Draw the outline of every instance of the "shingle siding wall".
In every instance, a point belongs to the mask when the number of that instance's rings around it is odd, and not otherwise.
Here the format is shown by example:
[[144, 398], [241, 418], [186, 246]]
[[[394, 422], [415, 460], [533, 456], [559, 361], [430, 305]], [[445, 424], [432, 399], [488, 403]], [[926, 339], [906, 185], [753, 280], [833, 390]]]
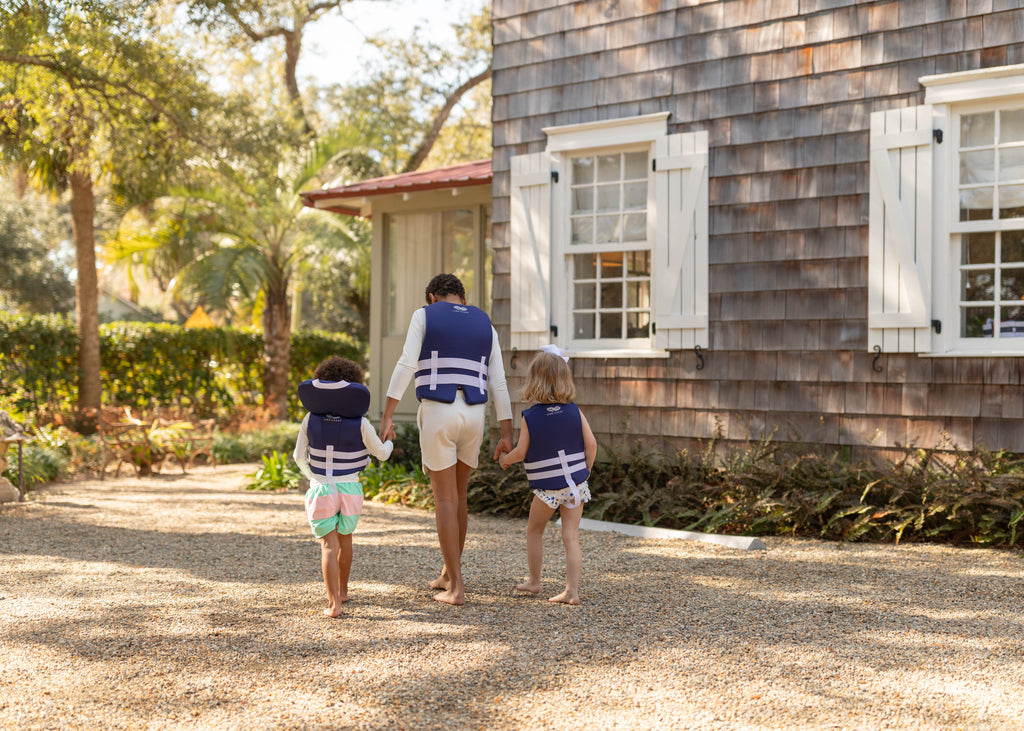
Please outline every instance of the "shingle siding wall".
[[[899, 444], [937, 445], [947, 440], [969, 449], [980, 445], [1024, 451], [1024, 367], [1020, 358], [932, 358], [867, 352], [867, 254], [869, 119], [871, 112], [923, 103], [920, 76], [1024, 62], [1024, 0], [910, 0], [867, 2], [840, 0], [562, 0], [494, 0], [494, 321], [507, 343], [509, 315], [509, 158], [545, 149], [544, 127], [668, 111], [670, 133], [708, 129], [710, 140], [710, 342], [700, 371], [695, 352], [673, 352], [667, 360], [573, 359], [580, 401], [604, 445], [625, 446], [632, 438], [666, 448], [688, 446], [717, 435], [727, 441], [757, 438], [767, 433], [829, 445], [881, 450]], [[516, 393], [525, 369], [527, 353], [509, 373]]]

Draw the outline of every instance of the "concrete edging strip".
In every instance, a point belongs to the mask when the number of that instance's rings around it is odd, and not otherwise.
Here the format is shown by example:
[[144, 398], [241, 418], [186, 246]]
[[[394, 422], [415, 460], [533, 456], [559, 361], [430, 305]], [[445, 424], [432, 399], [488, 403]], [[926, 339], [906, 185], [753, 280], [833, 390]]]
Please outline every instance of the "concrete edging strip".
[[711, 534], [680, 530], [676, 530], [601, 521], [583, 518], [580, 524], [580, 529], [610, 532], [615, 532], [631, 536], [647, 538], [659, 538], [691, 540], [715, 544], [742, 550], [762, 550], [767, 548], [763, 541], [756, 537]]

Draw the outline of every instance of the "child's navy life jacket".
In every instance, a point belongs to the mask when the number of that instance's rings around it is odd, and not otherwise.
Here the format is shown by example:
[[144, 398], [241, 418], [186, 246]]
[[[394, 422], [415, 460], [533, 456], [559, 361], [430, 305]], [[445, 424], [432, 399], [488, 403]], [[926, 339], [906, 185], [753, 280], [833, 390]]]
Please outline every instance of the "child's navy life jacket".
[[556, 490], [575, 487], [588, 480], [590, 472], [586, 465], [585, 448], [583, 439], [582, 418], [578, 407], [573, 403], [561, 404], [538, 404], [522, 412], [529, 432], [529, 446], [523, 463], [531, 489]]
[[298, 394], [303, 406], [310, 412], [307, 424], [309, 466], [312, 473], [327, 479], [356, 475], [370, 463], [369, 453], [362, 440], [361, 425], [363, 415], [367, 412], [370, 401], [370, 393], [364, 385], [342, 381], [334, 382], [317, 380], [305, 380], [299, 385]]
[[487, 382], [488, 365], [492, 347], [492, 329], [489, 317], [479, 308], [446, 302], [437, 302], [425, 307], [426, 325], [415, 377], [416, 396], [420, 400], [431, 400], [452, 403], [460, 386], [467, 404], [486, 403], [488, 395]]

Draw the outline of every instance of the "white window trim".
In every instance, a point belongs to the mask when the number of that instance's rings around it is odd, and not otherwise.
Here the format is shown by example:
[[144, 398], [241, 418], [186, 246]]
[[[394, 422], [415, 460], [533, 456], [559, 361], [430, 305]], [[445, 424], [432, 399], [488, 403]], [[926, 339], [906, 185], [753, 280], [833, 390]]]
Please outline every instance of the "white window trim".
[[[956, 155], [959, 147], [959, 114], [1024, 105], [1024, 64], [1008, 66], [921, 77], [920, 82], [925, 88], [925, 103], [933, 105], [938, 128], [943, 130], [944, 142], [936, 147], [934, 163], [934, 187], [936, 198], [934, 209], [934, 231], [932, 311], [934, 317], [943, 323], [942, 333], [933, 333], [931, 352], [923, 354], [932, 357], [1019, 357], [1024, 355], [1024, 338], [962, 338], [959, 334], [959, 271], [956, 258], [959, 246], [954, 237], [973, 230], [993, 230], [996, 226], [959, 221], [959, 202], [956, 183], [959, 167]], [[1017, 221], [1011, 228], [1021, 228]]]
[[[544, 128], [549, 140], [544, 153], [524, 157], [521, 165], [513, 158], [512, 219], [524, 229], [529, 228], [534, 244], [531, 255], [528, 249], [517, 248], [516, 239], [526, 234], [513, 232], [513, 278], [518, 270], [534, 284], [528, 290], [536, 297], [537, 286], [550, 292], [548, 311], [552, 323], [559, 326], [559, 334], [549, 340], [569, 349], [574, 357], [611, 358], [666, 358], [672, 350], [708, 346], [707, 299], [708, 292], [707, 251], [707, 132], [669, 135], [667, 129], [668, 111], [640, 116]], [[619, 151], [646, 149], [652, 162], [661, 158], [663, 166], [648, 175], [648, 246], [640, 247], [651, 252], [651, 315], [653, 326], [649, 339], [622, 341], [622, 347], [616, 347], [613, 341], [595, 341], [593, 347], [583, 348], [571, 336], [572, 321], [571, 298], [564, 281], [569, 236], [568, 175], [571, 157], [608, 151]], [[534, 347], [546, 338], [535, 321], [536, 307], [531, 312], [526, 293], [519, 293], [514, 280], [512, 344], [525, 349]], [[525, 207], [530, 197], [517, 186], [539, 186], [547, 172], [562, 177], [562, 183], [551, 187], [549, 240], [535, 230], [536, 221]], [[682, 283], [656, 273], [663, 266], [675, 272], [674, 267], [686, 267], [697, 283], [684, 302], [679, 300], [680, 292], [664, 289], [668, 282]], [[686, 231], [694, 242], [663, 253], [665, 236], [681, 241]], [[688, 206], [671, 199], [666, 178], [672, 177], [671, 195], [696, 202]], [[679, 215], [696, 217], [683, 227], [677, 219]], [[662, 330], [655, 333], [660, 315]], [[548, 263], [546, 274], [539, 270]]]

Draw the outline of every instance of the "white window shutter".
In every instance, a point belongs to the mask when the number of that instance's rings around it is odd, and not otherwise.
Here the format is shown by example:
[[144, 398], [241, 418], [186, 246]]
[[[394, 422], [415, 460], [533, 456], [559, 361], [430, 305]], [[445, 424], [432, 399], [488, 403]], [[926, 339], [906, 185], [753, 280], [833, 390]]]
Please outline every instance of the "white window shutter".
[[933, 107], [928, 105], [872, 113], [870, 124], [870, 203], [869, 214], [868, 351], [925, 353], [931, 351], [931, 281], [933, 246]]
[[673, 134], [657, 139], [655, 146], [655, 201], [654, 210], [655, 242], [652, 266], [654, 308], [655, 346], [664, 349], [685, 349], [708, 346], [708, 135], [705, 130], [691, 133]]
[[511, 273], [511, 329], [511, 346], [523, 350], [535, 350], [550, 341], [551, 314], [550, 265], [551, 243], [551, 155], [546, 152], [511, 157]]

